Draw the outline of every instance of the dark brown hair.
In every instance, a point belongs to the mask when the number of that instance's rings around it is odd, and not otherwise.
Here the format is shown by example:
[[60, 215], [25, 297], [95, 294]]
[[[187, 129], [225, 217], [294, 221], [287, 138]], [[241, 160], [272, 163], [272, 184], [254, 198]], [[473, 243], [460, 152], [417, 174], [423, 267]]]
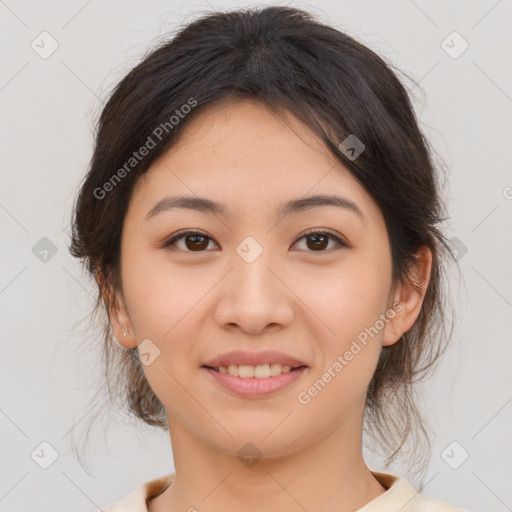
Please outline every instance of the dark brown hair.
[[[439, 175], [430, 145], [420, 130], [408, 93], [389, 64], [366, 46], [339, 30], [315, 20], [311, 14], [295, 8], [276, 6], [206, 14], [181, 29], [176, 35], [148, 53], [115, 87], [99, 118], [91, 164], [75, 202], [70, 253], [81, 260], [90, 276], [99, 271], [105, 285], [99, 287], [94, 313], [102, 312], [104, 370], [109, 396], [146, 424], [168, 429], [165, 408], [149, 386], [135, 351], [125, 349], [115, 342], [106, 307], [114, 303], [114, 292], [123, 292], [120, 277], [120, 237], [127, 208], [136, 180], [173, 145], [181, 131], [210, 103], [231, 98], [257, 98], [275, 112], [291, 114], [315, 132], [333, 154], [376, 201], [383, 214], [390, 239], [393, 283], [408, 279], [415, 284], [414, 266], [416, 251], [426, 245], [433, 255], [430, 281], [418, 319], [396, 344], [383, 348], [366, 396], [365, 427], [387, 456], [385, 468], [395, 459], [408, 439], [412, 447], [406, 457], [412, 469], [424, 468], [429, 456], [420, 441], [429, 442], [422, 417], [415, 403], [413, 383], [426, 376], [446, 347], [451, 334], [447, 332], [447, 294], [443, 289], [444, 262], [452, 256], [448, 243], [437, 224], [445, 220]], [[365, 144], [365, 150], [354, 160], [339, 146], [352, 133]], [[152, 146], [145, 157], [133, 162], [133, 152], [144, 146]], [[148, 144], [149, 136], [156, 144]]]

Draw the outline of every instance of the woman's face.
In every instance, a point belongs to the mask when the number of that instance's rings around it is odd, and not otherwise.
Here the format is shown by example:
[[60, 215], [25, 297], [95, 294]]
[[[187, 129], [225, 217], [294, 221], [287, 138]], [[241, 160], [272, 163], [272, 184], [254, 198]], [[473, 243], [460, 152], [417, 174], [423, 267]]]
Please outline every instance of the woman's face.
[[[180, 428], [218, 450], [235, 455], [249, 441], [265, 456], [271, 458], [310, 446], [339, 431], [358, 437], [367, 388], [374, 372], [382, 346], [394, 343], [401, 336], [395, 322], [399, 315], [392, 292], [390, 247], [383, 215], [371, 197], [305, 126], [290, 118], [293, 130], [278, 116], [256, 101], [240, 100], [211, 106], [188, 126], [179, 141], [136, 184], [123, 227], [121, 252], [123, 293], [126, 309], [118, 318], [131, 334], [119, 341], [128, 348], [144, 343], [139, 349], [149, 384], [166, 408], [171, 430]], [[221, 385], [219, 379], [236, 379], [203, 367], [211, 360], [234, 350], [256, 354], [270, 349], [299, 360], [308, 367], [291, 376], [277, 377], [288, 384], [264, 395], [261, 387], [276, 377], [268, 377], [253, 385], [261, 392], [245, 394]], [[181, 207], [150, 212], [165, 197], [205, 198], [222, 206], [224, 213]], [[288, 208], [286, 217], [277, 213], [285, 204], [319, 195], [342, 198], [354, 206], [309, 204], [307, 208]], [[200, 236], [191, 234], [165, 246], [175, 235], [189, 231], [198, 231]], [[306, 235], [313, 228], [322, 233]]]

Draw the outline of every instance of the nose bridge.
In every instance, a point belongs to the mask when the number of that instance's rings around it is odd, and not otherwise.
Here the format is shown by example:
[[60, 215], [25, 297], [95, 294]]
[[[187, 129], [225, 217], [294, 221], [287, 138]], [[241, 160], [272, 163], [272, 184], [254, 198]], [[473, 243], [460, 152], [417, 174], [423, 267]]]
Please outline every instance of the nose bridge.
[[233, 257], [235, 287], [238, 287], [243, 296], [239, 299], [248, 298], [252, 295], [256, 294], [258, 299], [269, 298], [271, 292], [274, 286], [276, 278], [269, 268], [272, 268], [273, 258], [272, 252], [268, 245], [259, 242], [252, 236], [247, 236], [236, 248]]
[[289, 324], [293, 319], [293, 310], [287, 294], [287, 288], [275, 274], [279, 273], [274, 255], [271, 250], [252, 237], [246, 237], [235, 249], [230, 258], [229, 265], [232, 270], [228, 274], [222, 298], [217, 311], [217, 321], [222, 324], [236, 324], [245, 331], [254, 334], [258, 333], [270, 324], [283, 326]]

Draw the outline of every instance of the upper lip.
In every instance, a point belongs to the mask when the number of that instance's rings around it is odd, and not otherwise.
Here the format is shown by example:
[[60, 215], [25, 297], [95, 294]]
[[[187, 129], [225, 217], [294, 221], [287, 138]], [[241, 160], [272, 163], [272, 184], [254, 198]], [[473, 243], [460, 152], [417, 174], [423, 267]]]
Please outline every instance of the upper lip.
[[251, 352], [238, 350], [222, 354], [204, 363], [203, 366], [217, 368], [221, 366], [238, 365], [247, 365], [256, 366], [268, 363], [278, 363], [282, 365], [288, 365], [292, 367], [308, 366], [304, 362], [296, 358], [280, 352], [272, 350], [267, 350], [259, 352]]

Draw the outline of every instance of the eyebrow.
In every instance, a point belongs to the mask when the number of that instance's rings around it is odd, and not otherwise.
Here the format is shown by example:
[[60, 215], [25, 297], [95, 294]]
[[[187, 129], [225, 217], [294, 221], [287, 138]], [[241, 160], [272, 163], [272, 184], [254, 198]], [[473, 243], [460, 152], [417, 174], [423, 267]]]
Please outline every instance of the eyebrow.
[[[146, 215], [147, 220], [163, 212], [178, 209], [188, 209], [211, 214], [215, 214], [226, 218], [232, 216], [226, 206], [222, 204], [207, 198], [195, 196], [167, 196], [156, 203]], [[315, 207], [324, 206], [334, 206], [346, 209], [355, 213], [362, 218], [365, 218], [359, 207], [352, 201], [346, 197], [322, 194], [291, 200], [279, 206], [275, 211], [276, 218], [285, 217], [290, 215], [299, 213]]]

